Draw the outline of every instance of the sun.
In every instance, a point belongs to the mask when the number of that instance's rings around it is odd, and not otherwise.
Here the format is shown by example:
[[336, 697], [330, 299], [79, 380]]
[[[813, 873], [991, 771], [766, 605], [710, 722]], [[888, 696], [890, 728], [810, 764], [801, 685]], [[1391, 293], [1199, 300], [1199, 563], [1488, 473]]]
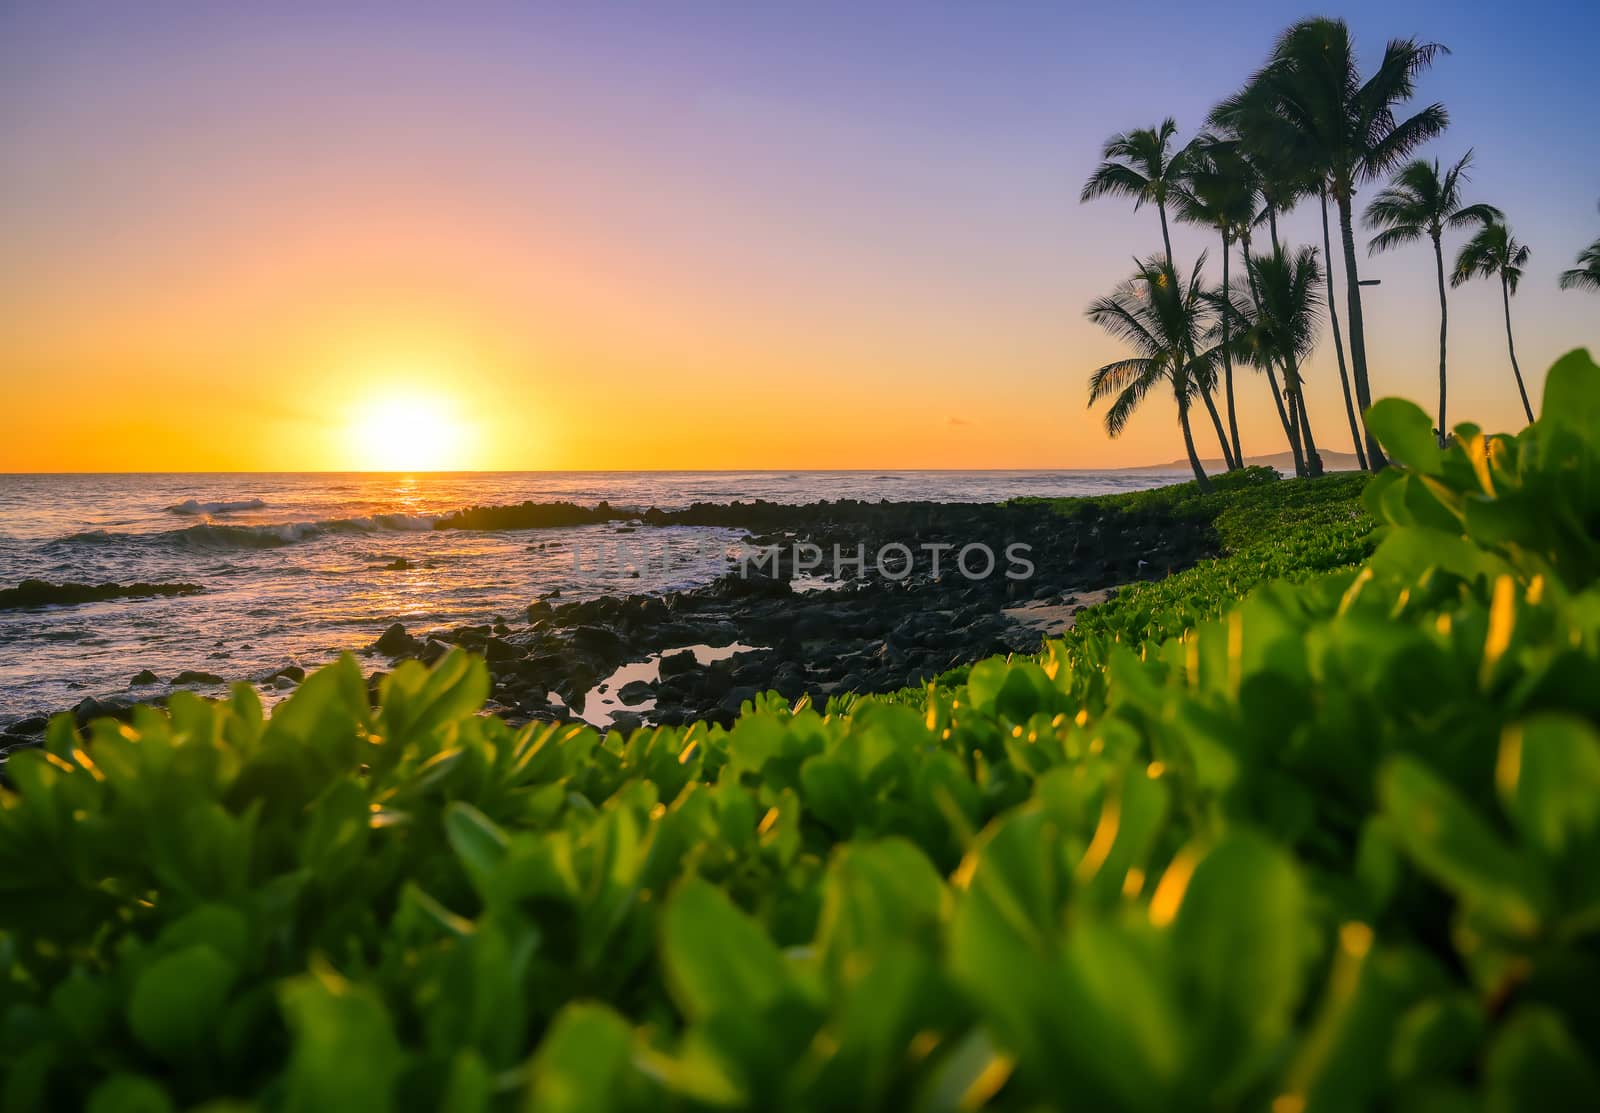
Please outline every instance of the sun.
[[372, 471], [438, 471], [459, 469], [464, 438], [462, 427], [448, 399], [414, 394], [388, 394], [372, 399], [358, 412], [351, 425], [352, 449], [359, 468]]

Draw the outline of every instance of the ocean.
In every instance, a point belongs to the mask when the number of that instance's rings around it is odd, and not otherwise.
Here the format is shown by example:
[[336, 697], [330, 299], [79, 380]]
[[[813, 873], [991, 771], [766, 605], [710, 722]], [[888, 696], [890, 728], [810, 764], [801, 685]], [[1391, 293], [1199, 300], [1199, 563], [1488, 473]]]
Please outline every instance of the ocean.
[[[202, 672], [232, 681], [255, 681], [291, 663], [310, 669], [346, 651], [363, 649], [395, 621], [413, 632], [503, 618], [515, 624], [533, 599], [558, 590], [564, 600], [627, 592], [668, 592], [709, 582], [722, 572], [743, 531], [688, 527], [637, 530], [618, 523], [555, 529], [482, 532], [432, 529], [437, 517], [469, 506], [560, 501], [667, 510], [695, 503], [761, 499], [792, 504], [843, 498], [900, 501], [992, 502], [1014, 497], [1104, 494], [1182, 481], [1187, 475], [1148, 471], [915, 471], [907, 472], [584, 472], [395, 474], [228, 474], [0, 475], [0, 589], [34, 578], [55, 583], [190, 583], [205, 589], [197, 594], [0, 610], [0, 727], [20, 717], [68, 708], [85, 698], [162, 695], [181, 671]], [[609, 546], [638, 544], [666, 553], [670, 559], [598, 560]], [[129, 687], [144, 669], [156, 674], [157, 683]], [[198, 683], [196, 690], [222, 695], [223, 686]]]

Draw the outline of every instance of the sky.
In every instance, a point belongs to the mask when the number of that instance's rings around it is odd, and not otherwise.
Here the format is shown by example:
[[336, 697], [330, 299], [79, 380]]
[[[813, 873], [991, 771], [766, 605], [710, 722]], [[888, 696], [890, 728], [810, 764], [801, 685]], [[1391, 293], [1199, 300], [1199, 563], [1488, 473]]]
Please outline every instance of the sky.
[[[0, 471], [766, 468], [1093, 468], [1167, 462], [1183, 454], [1173, 403], [1154, 397], [1115, 441], [1086, 403], [1089, 372], [1128, 353], [1084, 318], [1084, 309], [1161, 246], [1155, 213], [1117, 200], [1077, 201], [1107, 135], [1175, 116], [1184, 138], [1263, 61], [1277, 32], [1303, 14], [1345, 17], [1366, 60], [1395, 35], [1439, 40], [1453, 51], [1421, 79], [1417, 106], [1442, 100], [1453, 123], [1423, 154], [1449, 161], [1476, 150], [1468, 199], [1497, 204], [1534, 255], [1512, 307], [1518, 355], [1536, 404], [1545, 366], [1573, 346], [1600, 347], [1600, 297], [1556, 290], [1556, 276], [1600, 230], [1600, 142], [1590, 116], [1600, 93], [1600, 4], [1368, 1], [1304, 10], [1283, 3], [1072, 5], [1030, 0], [751, 3], [317, 2], [254, 4], [0, 0]], [[1362, 262], [1373, 390], [1434, 405], [1438, 304], [1431, 252], [1422, 245]], [[1480, 280], [1451, 292], [1451, 417], [1505, 430], [1521, 425], [1496, 284]], [[1324, 449], [1351, 449], [1327, 333], [1306, 370], [1313, 426]], [[1286, 448], [1265, 380], [1247, 371], [1237, 386], [1246, 454]], [[1206, 232], [1174, 228], [1179, 265], [1219, 252]], [[1283, 222], [1288, 240], [1321, 243], [1314, 208]], [[1200, 426], [1201, 452], [1216, 456], [1215, 436]]]

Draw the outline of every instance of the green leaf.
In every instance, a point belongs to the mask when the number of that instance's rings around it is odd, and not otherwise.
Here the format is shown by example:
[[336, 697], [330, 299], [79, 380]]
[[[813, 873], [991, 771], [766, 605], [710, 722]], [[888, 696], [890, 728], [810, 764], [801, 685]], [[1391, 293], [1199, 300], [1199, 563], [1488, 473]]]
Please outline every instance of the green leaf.
[[280, 989], [280, 999], [292, 1040], [282, 1107], [290, 1113], [322, 1113], [327, 1110], [339, 1110], [343, 1113], [387, 1113], [395, 1107], [395, 1086], [402, 1064], [402, 1054], [384, 1003], [371, 991], [348, 983], [324, 966], [317, 972], [290, 980]]
[[87, 1113], [172, 1113], [176, 1108], [170, 1096], [154, 1081], [144, 1076], [125, 1074], [114, 1074], [96, 1087], [90, 1096], [87, 1105]]
[[831, 975], [841, 984], [862, 977], [871, 967], [875, 957], [886, 950], [919, 940], [932, 949], [937, 945], [939, 928], [949, 898], [943, 880], [922, 852], [907, 840], [895, 838], [875, 843], [846, 845], [834, 858], [823, 884], [821, 916], [815, 942]]
[[127, 1016], [131, 1031], [144, 1046], [171, 1061], [200, 1054], [209, 1039], [237, 973], [236, 967], [209, 945], [191, 944], [157, 959], [139, 975], [129, 999]]
[[1410, 859], [1419, 867], [1495, 923], [1515, 935], [1530, 935], [1538, 929], [1546, 899], [1537, 878], [1520, 858], [1441, 781], [1416, 760], [1402, 755], [1389, 760], [1380, 774], [1379, 793], [1385, 815], [1397, 840]]
[[531, 1064], [529, 1088], [525, 1108], [531, 1113], [617, 1113], [622, 1110], [640, 1108], [641, 1078], [632, 1064], [633, 1032], [625, 1020], [607, 1006], [589, 1003], [575, 1003], [568, 1005], [555, 1017]]
[[1481, 1046], [1486, 1026], [1483, 1010], [1468, 993], [1455, 993], [1423, 1001], [1410, 1009], [1401, 1020], [1389, 1052], [1391, 1071], [1397, 1079], [1412, 1081], [1451, 1077], [1468, 1068]]
[[450, 846], [480, 894], [487, 896], [497, 869], [506, 856], [509, 840], [505, 833], [478, 809], [464, 802], [458, 801], [450, 804], [445, 813], [445, 827]]
[[1579, 348], [1569, 352], [1556, 361], [1547, 372], [1540, 414], [1540, 423], [1570, 429], [1578, 433], [1593, 449], [1600, 430], [1600, 370], [1586, 348]]
[[1299, 1001], [1309, 957], [1309, 903], [1305, 887], [1290, 857], [1258, 836], [1235, 833], [1201, 857], [1183, 893], [1174, 929], [1177, 949], [1190, 978], [1206, 1003], [1201, 1016], [1225, 1015], [1232, 1030], [1221, 1045], [1240, 1051], [1245, 1040], [1281, 1038]]
[[669, 900], [661, 925], [661, 956], [668, 985], [680, 1010], [691, 1021], [720, 1012], [756, 1013], [779, 996], [789, 985], [782, 956], [760, 926], [738, 909], [720, 889], [693, 876], [678, 885]]
[[1425, 474], [1439, 474], [1441, 463], [1441, 452], [1430, 417], [1414, 403], [1398, 398], [1385, 398], [1373, 404], [1365, 413], [1366, 428], [1376, 436], [1387, 452], [1397, 461]]
[[1600, 1077], [1593, 1063], [1553, 1011], [1530, 1007], [1522, 1009], [1503, 1027], [1490, 1050], [1485, 1071], [1487, 1095], [1486, 1108], [1490, 1113], [1524, 1113], [1531, 1110], [1576, 1110], [1600, 1108]]
[[1571, 716], [1543, 715], [1509, 728], [1503, 733], [1496, 778], [1509, 814], [1515, 819], [1524, 839], [1554, 859], [1579, 846], [1591, 847], [1600, 829], [1600, 734], [1589, 724]]
[[250, 959], [250, 927], [246, 916], [236, 908], [222, 904], [208, 904], [197, 907], [173, 922], [162, 931], [160, 941], [164, 948], [172, 949], [194, 944], [204, 944], [236, 967], [242, 968]]
[[981, 714], [992, 715], [1018, 723], [1024, 722], [1034, 714], [1053, 710], [1056, 689], [1040, 666], [1029, 661], [1009, 661], [998, 658], [992, 658], [975, 664], [968, 678], [967, 687], [973, 709]]

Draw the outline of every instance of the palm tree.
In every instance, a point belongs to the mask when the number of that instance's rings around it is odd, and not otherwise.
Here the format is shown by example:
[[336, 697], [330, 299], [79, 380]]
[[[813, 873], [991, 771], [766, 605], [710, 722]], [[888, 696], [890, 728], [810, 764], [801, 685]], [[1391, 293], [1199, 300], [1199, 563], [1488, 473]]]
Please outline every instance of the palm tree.
[[1292, 424], [1303, 443], [1307, 473], [1313, 476], [1322, 474], [1322, 464], [1311, 429], [1300, 368], [1315, 346], [1317, 338], [1317, 316], [1323, 304], [1317, 287], [1323, 278], [1316, 247], [1304, 246], [1289, 256], [1281, 248], [1249, 260], [1258, 300], [1258, 324], [1265, 352], [1279, 361], [1284, 373], [1285, 392], [1289, 396]]
[[1131, 197], [1136, 211], [1147, 203], [1153, 203], [1158, 211], [1166, 257], [1170, 263], [1173, 259], [1166, 209], [1168, 196], [1181, 179], [1186, 156], [1184, 151], [1170, 152], [1177, 129], [1176, 121], [1169, 116], [1154, 128], [1138, 129], [1112, 136], [1104, 146], [1102, 156], [1104, 160], [1091, 175], [1081, 192], [1080, 201], [1085, 202], [1105, 196]]
[[[1251, 221], [1259, 182], [1254, 169], [1238, 148], [1238, 143], [1204, 131], [1190, 144], [1184, 181], [1174, 195], [1178, 219], [1218, 231], [1222, 245], [1222, 277], [1221, 296], [1225, 304], [1230, 297], [1230, 261], [1237, 230]], [[1229, 434], [1234, 463], [1242, 467], [1243, 457], [1237, 422], [1232, 360], [1229, 338], [1230, 321], [1227, 314], [1222, 314], [1220, 344], [1224, 373], [1224, 391]]]
[[1324, 269], [1327, 298], [1326, 305], [1329, 317], [1347, 419], [1355, 455], [1361, 470], [1367, 470], [1369, 465], [1355, 407], [1340, 329], [1334, 288], [1333, 267], [1329, 228], [1326, 184], [1318, 187], [1324, 258], [1329, 261]]
[[[1285, 405], [1285, 395], [1279, 386], [1272, 359], [1255, 363], [1266, 375], [1285, 436], [1291, 450], [1297, 476], [1306, 474], [1306, 467], [1296, 423]], [[1259, 305], [1261, 298], [1254, 272], [1248, 264], [1253, 252], [1252, 246], [1251, 225], [1248, 221], [1239, 230], [1240, 246], [1250, 293], [1254, 305]]]
[[1203, 469], [1196, 450], [1190, 422], [1190, 405], [1201, 393], [1202, 382], [1214, 353], [1208, 350], [1198, 360], [1194, 355], [1197, 340], [1206, 334], [1211, 324], [1209, 296], [1202, 285], [1203, 252], [1187, 282], [1181, 282], [1168, 257], [1136, 261], [1136, 273], [1109, 295], [1096, 300], [1087, 311], [1088, 318], [1134, 348], [1138, 355], [1099, 367], [1090, 378], [1089, 405], [1110, 397], [1114, 399], [1103, 420], [1109, 435], [1116, 437], [1151, 390], [1163, 382], [1173, 390], [1187, 455], [1201, 491], [1210, 492], [1213, 488]]
[[[1267, 222], [1274, 250], [1280, 249], [1275, 219], [1280, 207], [1291, 206], [1300, 196], [1314, 193], [1318, 196], [1323, 235], [1323, 257], [1330, 261], [1324, 272], [1327, 294], [1326, 302], [1349, 429], [1355, 454], [1362, 471], [1368, 467], [1340, 331], [1333, 285], [1333, 271], [1327, 209], [1328, 186], [1308, 145], [1307, 137], [1291, 128], [1273, 109], [1269, 82], [1257, 79], [1215, 107], [1208, 118], [1212, 124], [1236, 136], [1258, 174], [1269, 181], [1265, 189], [1263, 210], [1257, 222]], [[1280, 401], [1278, 407], [1284, 428], [1299, 461], [1293, 427]], [[1249, 236], [1243, 239], [1248, 254]], [[1297, 462], [1297, 474], [1304, 470]]]
[[1439, 401], [1437, 430], [1442, 445], [1449, 428], [1446, 418], [1447, 376], [1446, 368], [1448, 311], [1441, 237], [1446, 227], [1460, 227], [1503, 220], [1503, 213], [1488, 204], [1463, 205], [1462, 194], [1472, 156], [1471, 149], [1453, 166], [1442, 174], [1439, 161], [1414, 160], [1400, 169], [1390, 186], [1379, 193], [1367, 207], [1364, 222], [1368, 228], [1380, 230], [1368, 245], [1371, 256], [1427, 237], [1432, 241], [1435, 256], [1440, 313], [1439, 340]]
[[1600, 239], [1597, 239], [1583, 250], [1577, 258], [1578, 267], [1565, 270], [1560, 274], [1559, 285], [1561, 289], [1586, 289], [1600, 292]]
[[1458, 286], [1473, 277], [1500, 277], [1509, 354], [1521, 399], [1529, 424], [1535, 420], [1516, 358], [1510, 315], [1510, 297], [1516, 290], [1531, 253], [1529, 248], [1517, 241], [1503, 221], [1495, 220], [1486, 223], [1463, 247], [1457, 257], [1451, 280], [1452, 286]]
[[[1391, 40], [1374, 75], [1362, 82], [1347, 25], [1339, 19], [1313, 18], [1295, 23], [1281, 36], [1268, 63], [1244, 94], [1261, 105], [1265, 119], [1278, 121], [1267, 130], [1269, 139], [1308, 159], [1334, 199], [1339, 217], [1345, 267], [1351, 363], [1357, 402], [1363, 413], [1372, 404], [1354, 237], [1353, 200], [1357, 185], [1386, 173], [1405, 160], [1421, 144], [1443, 132], [1449, 119], [1443, 106], [1435, 103], [1402, 120], [1396, 110], [1413, 96], [1417, 75], [1429, 66], [1444, 47], [1411, 39]], [[1382, 468], [1387, 462], [1375, 438], [1367, 431], [1367, 455], [1372, 466]]]
[[1310, 425], [1301, 368], [1316, 345], [1322, 297], [1317, 285], [1324, 280], [1316, 247], [1305, 246], [1291, 254], [1279, 249], [1269, 253], [1246, 256], [1252, 297], [1213, 298], [1220, 318], [1232, 317], [1235, 333], [1232, 343], [1235, 356], [1270, 375], [1276, 366], [1284, 373], [1287, 431], [1298, 475], [1321, 475], [1321, 460]]
[[[1175, 119], [1168, 117], [1153, 128], [1137, 129], [1111, 137], [1102, 150], [1103, 161], [1090, 176], [1080, 195], [1080, 201], [1085, 202], [1105, 196], [1132, 197], [1136, 211], [1147, 203], [1154, 203], [1158, 212], [1166, 259], [1175, 266], [1166, 207], [1169, 198], [1182, 181], [1188, 156], [1187, 148], [1171, 151], [1177, 131]], [[1200, 395], [1215, 426], [1226, 465], [1230, 469], [1237, 466], [1211, 395], [1211, 383], [1202, 381]]]

